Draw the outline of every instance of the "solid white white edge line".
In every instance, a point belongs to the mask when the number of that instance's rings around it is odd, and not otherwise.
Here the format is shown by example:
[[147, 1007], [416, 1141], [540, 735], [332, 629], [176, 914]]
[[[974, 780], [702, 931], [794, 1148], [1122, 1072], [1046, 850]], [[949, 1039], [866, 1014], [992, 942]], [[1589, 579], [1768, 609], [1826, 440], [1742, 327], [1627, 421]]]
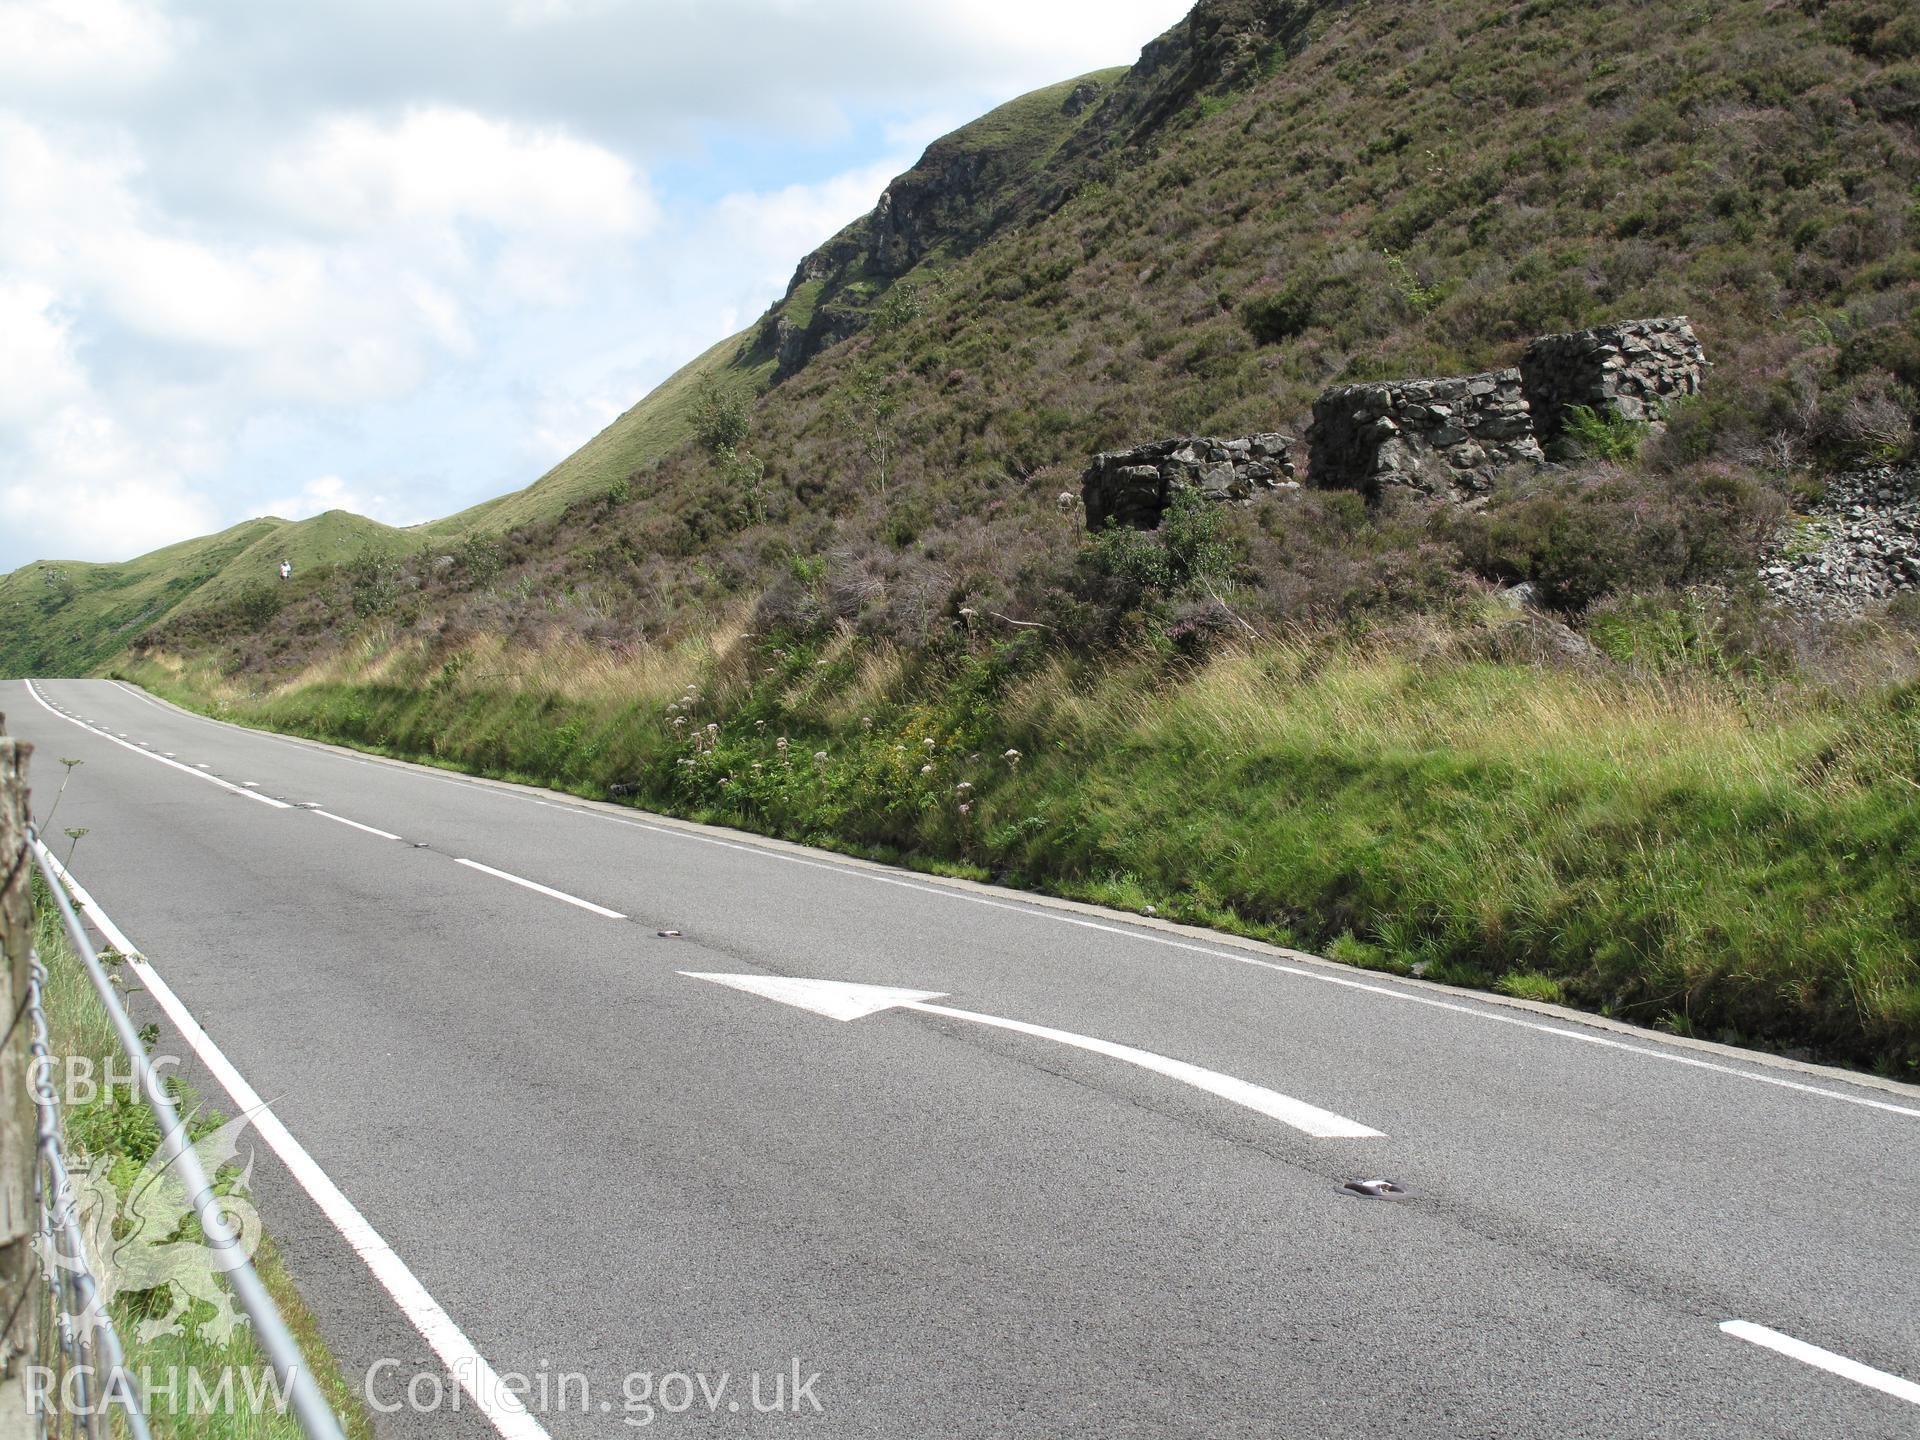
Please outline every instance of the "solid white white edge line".
[[621, 913], [595, 903], [534, 881], [469, 859], [456, 859], [455, 863], [479, 871], [610, 919], [623, 920], [629, 917]]
[[[733, 841], [679, 826], [650, 823], [571, 804], [557, 804], [499, 785], [482, 784], [405, 762], [372, 760], [267, 731], [246, 731], [277, 743], [330, 754], [354, 764], [401, 768], [421, 778], [670, 837], [733, 850], [778, 861], [1157, 944], [1182, 951], [1589, 1044], [1906, 1117], [1920, 1118], [1920, 1108], [1851, 1094], [1552, 1023], [1530, 1020], [1480, 1005], [1450, 1001], [1298, 965], [1178, 939], [1149, 930], [1106, 923], [1031, 904], [997, 900], [965, 890], [929, 884], [878, 871], [791, 854], [769, 846]], [[224, 729], [243, 728], [181, 710], [182, 716]], [[150, 704], [160, 706], [152, 697], [141, 695]]]
[[1920, 1384], [1750, 1321], [1726, 1320], [1718, 1327], [1727, 1334], [1915, 1405], [1920, 1405]]
[[379, 1233], [289, 1131], [266, 1102], [223, 1053], [157, 971], [62, 864], [43, 845], [41, 852], [89, 919], [134, 968], [143, 988], [155, 999], [180, 1034], [343, 1239], [351, 1247], [505, 1440], [551, 1440], [546, 1431]]
[[288, 809], [292, 807], [277, 799], [231, 784], [221, 779], [119, 739], [106, 731], [65, 714], [50, 704], [40, 694], [32, 680], [28, 679], [24, 682], [30, 695], [50, 713], [133, 753], [225, 789], [235, 794], [277, 809]]
[[401, 837], [392, 833], [358, 822], [322, 809], [315, 808], [312, 813], [386, 840], [398, 841]]

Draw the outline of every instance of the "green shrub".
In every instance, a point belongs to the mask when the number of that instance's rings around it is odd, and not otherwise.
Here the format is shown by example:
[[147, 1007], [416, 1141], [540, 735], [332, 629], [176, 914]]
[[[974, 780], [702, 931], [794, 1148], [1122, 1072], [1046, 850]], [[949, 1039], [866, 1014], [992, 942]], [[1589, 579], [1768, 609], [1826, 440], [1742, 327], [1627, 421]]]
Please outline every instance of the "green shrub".
[[1613, 463], [1626, 463], [1635, 460], [1650, 430], [1646, 423], [1628, 419], [1612, 411], [1600, 412], [1589, 406], [1577, 405], [1569, 408], [1561, 439], [1577, 456]]
[[1250, 299], [1242, 305], [1240, 314], [1243, 326], [1256, 342], [1263, 345], [1274, 344], [1304, 334], [1318, 322], [1313, 288], [1309, 283], [1297, 282], [1281, 291]]
[[1701, 467], [1679, 475], [1619, 473], [1594, 481], [1549, 482], [1528, 493], [1498, 500], [1479, 513], [1446, 522], [1465, 562], [1481, 574], [1500, 581], [1533, 580], [1545, 602], [1556, 609], [1579, 612], [1606, 595], [1682, 587], [1751, 570], [1787, 509], [1782, 495], [1744, 472], [1724, 467]]
[[1816, 436], [1817, 447], [1829, 462], [1836, 465], [1896, 463], [1914, 454], [1916, 444], [1915, 419], [1920, 403], [1915, 391], [1885, 372], [1873, 370], [1858, 376], [1822, 396]]

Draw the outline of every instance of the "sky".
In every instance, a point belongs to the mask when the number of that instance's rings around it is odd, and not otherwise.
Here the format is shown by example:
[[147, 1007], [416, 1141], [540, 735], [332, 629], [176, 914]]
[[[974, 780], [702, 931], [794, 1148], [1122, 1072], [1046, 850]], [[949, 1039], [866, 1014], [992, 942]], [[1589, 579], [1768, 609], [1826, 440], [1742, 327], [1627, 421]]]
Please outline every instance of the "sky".
[[1184, 15], [1192, 0], [346, 0], [297, 5], [245, 0], [0, 0], [0, 573], [38, 558], [117, 560], [266, 513], [293, 519], [341, 507], [393, 524], [417, 523], [529, 484], [688, 359], [749, 323], [780, 295], [802, 255], [863, 212], [932, 139], [1018, 93], [1120, 63]]

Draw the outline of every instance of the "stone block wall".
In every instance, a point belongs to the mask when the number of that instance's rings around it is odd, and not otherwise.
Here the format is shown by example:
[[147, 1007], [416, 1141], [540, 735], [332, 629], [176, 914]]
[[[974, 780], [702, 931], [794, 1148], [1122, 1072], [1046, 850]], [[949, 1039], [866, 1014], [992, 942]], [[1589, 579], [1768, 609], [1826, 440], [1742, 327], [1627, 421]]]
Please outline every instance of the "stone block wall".
[[1265, 433], [1243, 438], [1176, 437], [1117, 452], [1097, 454], [1081, 478], [1087, 528], [1098, 532], [1111, 520], [1136, 529], [1155, 529], [1175, 489], [1188, 486], [1217, 501], [1246, 502], [1260, 492], [1294, 485], [1295, 467], [1290, 455], [1294, 437], [1278, 433]]
[[1583, 405], [1633, 421], [1654, 421], [1670, 401], [1698, 393], [1707, 362], [1700, 343], [1685, 315], [1620, 322], [1579, 332], [1538, 337], [1527, 346], [1520, 368], [1536, 431], [1543, 442], [1550, 442], [1562, 432], [1571, 408]]
[[1540, 464], [1545, 458], [1534, 433], [1519, 369], [1508, 369], [1469, 377], [1355, 384], [1330, 388], [1315, 401], [1309, 436], [1309, 474], [1317, 487], [1358, 489], [1375, 496], [1384, 485], [1401, 486], [1441, 498], [1464, 499], [1486, 492], [1498, 470], [1517, 463]]

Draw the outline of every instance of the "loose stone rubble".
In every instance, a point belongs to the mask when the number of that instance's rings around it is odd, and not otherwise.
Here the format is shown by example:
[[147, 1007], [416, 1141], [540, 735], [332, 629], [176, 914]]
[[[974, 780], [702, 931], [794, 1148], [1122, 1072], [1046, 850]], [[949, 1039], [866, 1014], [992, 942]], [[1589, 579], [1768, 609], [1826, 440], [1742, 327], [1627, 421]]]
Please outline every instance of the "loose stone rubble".
[[1176, 487], [1192, 487], [1211, 500], [1246, 502], [1262, 491], [1297, 487], [1291, 451], [1295, 438], [1281, 433], [1264, 433], [1242, 438], [1175, 437], [1126, 450], [1097, 454], [1081, 478], [1087, 527], [1097, 532], [1110, 521], [1140, 529], [1155, 529]]
[[1833, 476], [1815, 513], [1785, 525], [1762, 565], [1761, 581], [1776, 599], [1798, 611], [1835, 618], [1861, 615], [1875, 604], [1920, 591], [1920, 465], [1872, 467]]

